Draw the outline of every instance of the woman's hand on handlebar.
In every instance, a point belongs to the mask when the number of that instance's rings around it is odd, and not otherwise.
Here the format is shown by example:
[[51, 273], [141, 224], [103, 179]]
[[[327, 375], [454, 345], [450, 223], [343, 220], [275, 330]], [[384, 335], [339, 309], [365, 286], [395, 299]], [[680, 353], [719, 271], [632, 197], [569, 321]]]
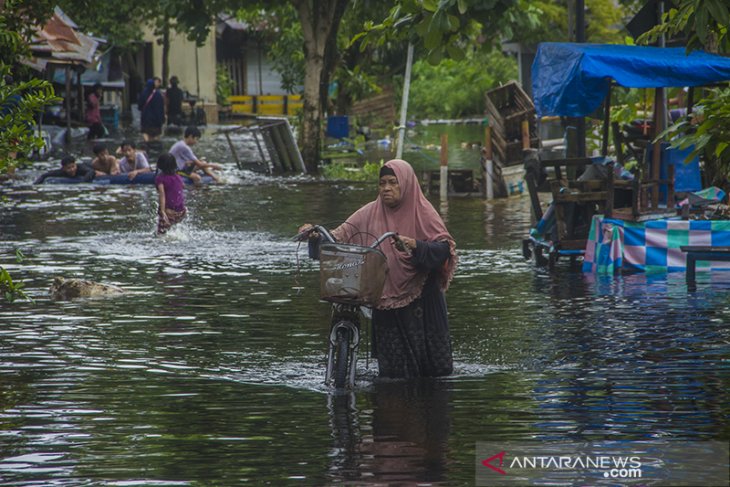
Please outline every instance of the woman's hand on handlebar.
[[[416, 249], [417, 243], [415, 239], [413, 238], [401, 235], [399, 235], [396, 237], [396, 246], [399, 250], [407, 252], [412, 252]], [[399, 241], [402, 245], [398, 245]]]
[[308, 239], [306, 238], [313, 239], [319, 237], [319, 233], [314, 229], [314, 225], [306, 223], [299, 227], [297, 235], [294, 240], [302, 241]]

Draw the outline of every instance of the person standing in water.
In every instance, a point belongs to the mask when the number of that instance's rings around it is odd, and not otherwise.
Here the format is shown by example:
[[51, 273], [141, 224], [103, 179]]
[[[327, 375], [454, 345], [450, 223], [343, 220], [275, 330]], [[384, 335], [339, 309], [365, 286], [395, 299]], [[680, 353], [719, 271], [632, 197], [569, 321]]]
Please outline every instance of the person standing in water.
[[177, 165], [174, 156], [168, 153], [164, 153], [159, 156], [157, 163], [157, 168], [159, 172], [155, 179], [155, 183], [157, 190], [159, 203], [157, 233], [159, 235], [165, 234], [172, 226], [182, 221], [187, 214], [187, 210], [185, 206], [184, 189], [184, 184], [181, 176], [177, 174]]
[[95, 83], [91, 93], [87, 96], [87, 100], [85, 116], [85, 120], [89, 127], [88, 139], [100, 138], [106, 136], [108, 132], [106, 128], [103, 124], [100, 109], [102, 97], [102, 85], [99, 83]]
[[177, 76], [172, 76], [170, 79], [170, 85], [166, 91], [167, 116], [168, 124], [182, 125], [182, 109], [183, 93], [179, 86], [179, 80]]
[[[458, 260], [453, 239], [440, 216], [422, 192], [414, 170], [406, 161], [396, 159], [387, 162], [380, 170], [378, 197], [358, 210], [331, 233], [338, 242], [368, 244], [372, 242], [359, 241], [391, 231], [398, 233], [403, 246], [381, 245], [380, 249], [387, 258], [389, 271], [380, 301], [374, 308], [372, 316], [373, 334], [373, 353], [378, 360], [379, 376], [393, 378], [436, 377], [452, 374], [453, 362], [445, 293], [454, 274]], [[310, 246], [317, 247], [323, 238], [310, 233]], [[300, 232], [311, 229], [310, 223], [300, 227]], [[310, 255], [320, 255], [316, 249], [310, 248]]]
[[160, 78], [154, 77], [148, 81], [138, 100], [138, 105], [141, 115], [141, 130], [145, 142], [154, 140], [158, 140], [162, 132], [162, 127], [165, 121], [165, 103], [164, 98], [159, 89], [161, 84]]

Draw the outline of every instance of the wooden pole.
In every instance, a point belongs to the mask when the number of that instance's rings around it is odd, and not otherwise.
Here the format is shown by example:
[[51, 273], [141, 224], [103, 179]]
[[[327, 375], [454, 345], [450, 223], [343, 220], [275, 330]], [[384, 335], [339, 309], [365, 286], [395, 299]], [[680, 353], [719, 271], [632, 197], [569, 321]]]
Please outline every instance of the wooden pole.
[[[664, 98], [665, 90], [658, 87], [655, 91], [654, 118], [654, 123], [655, 131], [654, 136], [656, 141], [653, 146], [652, 154], [651, 169], [648, 179], [652, 181], [659, 180], [660, 171], [662, 156], [662, 147], [661, 140], [656, 139], [659, 134], [665, 130], [665, 103]], [[653, 186], [652, 190], [651, 207], [656, 210], [658, 208], [659, 198], [658, 186]]]
[[490, 200], [494, 198], [494, 181], [493, 158], [492, 135], [492, 130], [491, 126], [486, 126], [485, 128], [483, 156], [484, 156], [485, 166], [484, 168], [485, 172], [484, 176], [485, 194], [487, 199]]
[[[76, 72], [77, 92], [77, 114], [80, 121], [85, 121], [84, 112], [84, 91], [81, 78], [81, 70]], [[101, 105], [102, 100], [99, 100], [99, 104]]]
[[448, 197], [448, 134], [442, 134], [441, 137], [440, 166], [440, 198], [442, 201], [446, 201]]
[[[660, 140], [658, 140], [658, 135], [664, 131], [667, 125], [666, 92], [665, 88], [655, 88], [654, 118], [654, 126], [655, 128], [654, 137], [656, 141], [653, 148], [652, 158], [651, 179], [657, 181], [660, 179], [660, 171], [662, 156], [662, 145]], [[657, 182], [652, 191], [652, 207], [655, 211], [658, 210], [659, 200], [659, 186]], [[656, 18], [663, 19], [664, 9], [664, 2], [656, 2], [657, 14]], [[665, 47], [665, 37], [663, 33], [658, 40], [659, 47]]]
[[71, 85], [70, 70], [68, 64], [65, 67], [65, 93], [66, 101], [65, 99], [66, 111], [66, 128], [65, 139], [66, 143], [71, 142]]
[[609, 82], [609, 87], [608, 92], [604, 101], [604, 110], [603, 133], [602, 148], [601, 153], [604, 157], [608, 155], [609, 139], [610, 116], [611, 106], [611, 102], [612, 84], [613, 83]]
[[531, 149], [531, 142], [530, 133], [529, 120], [523, 120], [521, 123], [521, 128], [522, 146], [523, 150]]

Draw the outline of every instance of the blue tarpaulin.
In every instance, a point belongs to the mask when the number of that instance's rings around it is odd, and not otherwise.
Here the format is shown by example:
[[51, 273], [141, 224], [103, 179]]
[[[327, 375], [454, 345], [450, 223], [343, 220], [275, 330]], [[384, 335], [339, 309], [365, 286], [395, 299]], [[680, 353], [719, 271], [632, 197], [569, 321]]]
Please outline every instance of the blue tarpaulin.
[[538, 116], [585, 116], [595, 111], [608, 94], [610, 79], [619, 85], [630, 88], [645, 88], [699, 86], [730, 80], [730, 58], [697, 51], [687, 54], [685, 48], [664, 48], [637, 46], [564, 43], [540, 43], [538, 48], [532, 71], [533, 98]]

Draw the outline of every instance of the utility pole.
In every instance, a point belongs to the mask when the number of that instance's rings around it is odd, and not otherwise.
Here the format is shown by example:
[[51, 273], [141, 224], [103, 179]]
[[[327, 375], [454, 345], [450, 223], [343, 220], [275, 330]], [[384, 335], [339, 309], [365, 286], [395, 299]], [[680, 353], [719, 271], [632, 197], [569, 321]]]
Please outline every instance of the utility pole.
[[401, 109], [396, 150], [396, 158], [401, 160], [402, 156], [407, 118], [407, 110], [411, 77], [411, 73], [414, 47], [412, 42], [409, 42], [407, 52], [407, 56], [405, 76], [403, 89]]

